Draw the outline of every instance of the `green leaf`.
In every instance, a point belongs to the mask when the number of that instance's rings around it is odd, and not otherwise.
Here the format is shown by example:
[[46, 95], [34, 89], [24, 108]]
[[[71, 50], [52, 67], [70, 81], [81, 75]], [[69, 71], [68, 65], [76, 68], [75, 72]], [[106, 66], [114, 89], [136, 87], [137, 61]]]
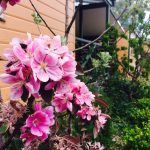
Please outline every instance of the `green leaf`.
[[67, 41], [67, 39], [64, 35], [62, 38], [61, 36], [61, 43], [62, 45], [66, 45]]
[[40, 24], [42, 21], [39, 15], [35, 12], [32, 14], [33, 19], [35, 23], [36, 24]]
[[21, 139], [16, 138], [13, 140], [12, 141], [10, 145], [8, 150], [22, 150], [23, 147], [23, 143]]
[[0, 127], [0, 134], [4, 134], [8, 129], [9, 127], [8, 123], [3, 123]]

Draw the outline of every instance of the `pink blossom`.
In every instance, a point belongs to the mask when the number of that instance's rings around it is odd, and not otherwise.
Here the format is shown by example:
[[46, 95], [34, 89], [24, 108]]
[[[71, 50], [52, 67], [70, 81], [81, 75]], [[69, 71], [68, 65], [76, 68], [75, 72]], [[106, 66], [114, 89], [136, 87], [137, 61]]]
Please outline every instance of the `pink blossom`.
[[[11, 91], [10, 96], [11, 100], [17, 100], [22, 97], [23, 91], [23, 86], [25, 86], [31, 94], [34, 94], [39, 92], [40, 86], [40, 82], [38, 79], [36, 82], [32, 76], [30, 77], [31, 72], [30, 69], [23, 67], [15, 74], [17, 75], [4, 74], [0, 75], [0, 80], [4, 82], [9, 84], [13, 84], [11, 88]], [[29, 81], [26, 81], [27, 80]]]
[[55, 35], [51, 41], [50, 46], [51, 49], [59, 49], [61, 46], [61, 38], [58, 34], [56, 37]]
[[43, 112], [47, 114], [50, 121], [50, 124], [48, 125], [53, 126], [55, 122], [54, 118], [54, 114], [53, 111], [54, 111], [52, 106], [47, 106], [44, 110], [43, 108]]
[[[58, 112], [63, 112], [67, 110], [67, 109], [71, 111], [73, 110], [73, 98], [74, 94], [71, 89], [71, 83], [73, 83], [75, 79], [73, 77], [67, 76], [69, 77], [66, 77], [61, 80], [56, 84], [55, 83], [56, 87], [56, 91], [54, 97], [53, 101], [52, 99], [52, 105], [56, 108], [54, 109]], [[47, 88], [51, 86], [49, 85], [48, 85]]]
[[46, 114], [45, 113], [41, 111], [38, 111], [33, 114], [34, 115], [29, 116], [27, 120], [26, 121], [26, 127], [30, 128], [31, 130], [31, 134], [35, 135], [36, 136], [42, 136], [44, 132], [45, 133], [48, 134], [49, 132], [49, 125], [50, 121]]
[[20, 2], [20, 0], [7, 0], [9, 1], [5, 0], [3, 0], [0, 2], [0, 6], [5, 9], [7, 8], [7, 2], [9, 2], [9, 4], [13, 6], [14, 5]]
[[74, 93], [76, 97], [75, 102], [77, 103], [75, 104], [81, 105], [85, 104], [89, 106], [92, 106], [92, 102], [94, 99], [95, 95], [92, 94], [92, 92], [90, 92], [86, 85], [84, 83], [77, 80], [77, 82], [76, 82], [71, 85], [72, 89], [72, 90]]
[[57, 81], [61, 79], [62, 77], [62, 70], [60, 68], [58, 61], [58, 57], [57, 55], [52, 53], [50, 54], [46, 54], [43, 47], [39, 48], [38, 48], [34, 54], [34, 58], [32, 62], [31, 66], [36, 77], [41, 81], [46, 82], [50, 79], [54, 81]]
[[78, 111], [77, 114], [77, 115], [83, 119], [87, 119], [89, 122], [92, 118], [92, 117], [96, 115], [96, 112], [94, 108], [92, 107], [82, 107], [84, 108], [80, 108], [82, 109]]
[[[94, 98], [94, 96], [88, 89], [85, 85], [85, 84], [74, 78], [71, 78], [68, 76], [65, 81], [65, 78], [58, 83], [57, 82], [56, 90], [52, 104], [55, 108], [57, 112], [63, 112], [67, 110], [67, 109], [71, 111], [72, 111], [74, 103], [80, 106], [87, 104], [85, 105], [90, 106], [92, 106], [92, 102]], [[51, 87], [51, 83], [46, 86], [48, 89], [48, 86]]]
[[93, 133], [94, 135], [94, 137], [95, 139], [100, 131], [100, 129], [104, 127], [105, 123], [106, 123], [108, 118], [111, 118], [106, 114], [101, 113], [101, 110], [97, 110], [97, 119], [95, 121]]
[[63, 77], [70, 76], [70, 75], [75, 77], [76, 76], [75, 72], [76, 70], [76, 66], [77, 64], [73, 56], [69, 55], [64, 56], [61, 60], [61, 63], [63, 71]]
[[20, 98], [23, 92], [23, 88], [22, 90], [23, 85], [23, 81], [21, 77], [20, 77], [18, 73], [16, 76], [15, 76], [7, 74], [3, 74], [1, 75], [0, 76], [0, 80], [6, 83], [13, 84], [14, 84], [11, 88], [11, 93], [10, 94], [11, 100], [16, 100]]
[[30, 133], [25, 133], [21, 134], [20, 138], [24, 140], [26, 143], [26, 145], [30, 145], [32, 141], [36, 139], [37, 137], [34, 135]]
[[52, 102], [52, 104], [55, 108], [56, 112], [63, 112], [67, 110], [67, 109], [71, 111], [72, 111], [72, 102], [71, 102], [73, 98], [73, 94], [71, 93], [64, 93], [62, 94], [55, 94], [54, 98]]
[[25, 83], [25, 86], [31, 94], [37, 94], [39, 92], [40, 86], [40, 81], [38, 80], [35, 81], [35, 80], [32, 75], [29, 79], [29, 81]]
[[34, 110], [37, 111], [41, 111], [45, 113], [48, 117], [50, 121], [50, 126], [54, 125], [54, 121], [55, 123], [54, 118], [54, 110], [52, 106], [47, 106], [46, 108], [42, 109], [42, 107], [41, 103], [36, 103], [34, 106]]
[[21, 131], [22, 133], [21, 138], [26, 140], [26, 144], [30, 144], [35, 138], [36, 140], [36, 138], [41, 140], [42, 141], [46, 140], [48, 138], [48, 134], [50, 134], [50, 127], [54, 125], [55, 121], [54, 120], [53, 107], [51, 106], [49, 106], [44, 109], [42, 109], [41, 103], [38, 103], [34, 105], [35, 113], [31, 115], [27, 118], [26, 123], [22, 128]]
[[24, 49], [20, 46], [22, 45], [14, 46], [13, 48], [13, 52], [17, 59], [19, 59], [22, 64], [29, 66], [31, 65], [31, 61], [33, 56], [34, 51], [37, 47], [37, 43], [31, 42], [33, 43], [28, 44], [30, 45], [23, 44], [27, 47]]
[[22, 0], [9, 0], [9, 4], [13, 6], [14, 5], [20, 2]]
[[17, 61], [17, 59], [13, 52], [12, 48], [9, 48], [5, 49], [5, 50], [3, 54], [6, 59], [11, 62], [13, 62]]

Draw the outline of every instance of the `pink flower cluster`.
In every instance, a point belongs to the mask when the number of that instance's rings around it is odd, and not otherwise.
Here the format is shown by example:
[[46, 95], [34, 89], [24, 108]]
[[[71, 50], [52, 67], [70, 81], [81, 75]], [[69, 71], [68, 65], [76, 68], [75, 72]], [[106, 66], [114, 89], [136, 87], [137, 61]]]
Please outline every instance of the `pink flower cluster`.
[[4, 55], [9, 62], [8, 63], [5, 68], [5, 74], [0, 75], [0, 80], [6, 83], [13, 84], [11, 91], [11, 98], [12, 100], [16, 100], [20, 98], [23, 93], [23, 87], [25, 87], [29, 92], [30, 93], [36, 97], [40, 97], [39, 90], [42, 82], [46, 82], [50, 84], [54, 82], [57, 82], [64, 78], [69, 77], [75, 77], [76, 63], [72, 53], [69, 51], [67, 46], [62, 46], [61, 43], [61, 37], [56, 35], [53, 39], [48, 36], [41, 36], [37, 38], [33, 39], [32, 39], [30, 34], [28, 34], [28, 39], [24, 41], [23, 41], [19, 39], [13, 39], [11, 43], [11, 47], [6, 50], [4, 54]]
[[92, 106], [92, 101], [93, 101], [95, 96], [92, 94], [84, 83], [76, 79], [71, 79], [66, 81], [64, 80], [58, 84], [56, 90], [53, 101], [52, 100], [52, 105], [54, 106], [56, 111], [59, 112], [63, 112], [67, 110], [67, 109], [71, 111], [72, 113], [73, 109], [73, 105], [83, 106], [82, 105]]
[[22, 128], [21, 130], [22, 132], [21, 137], [26, 143], [26, 145], [28, 145], [33, 141], [39, 139], [37, 140], [43, 141], [47, 139], [48, 138], [48, 134], [50, 134], [50, 127], [54, 125], [55, 121], [54, 119], [53, 108], [52, 106], [49, 106], [43, 109], [42, 108], [41, 103], [38, 103], [34, 105], [34, 107], [35, 113], [31, 115], [27, 118], [26, 123]]
[[8, 8], [7, 7], [7, 6], [8, 1], [10, 5], [13, 6], [21, 1], [22, 0], [3, 0], [0, 2], [0, 6], [4, 9]]
[[[21, 99], [24, 95], [28, 96], [27, 98], [29, 103], [28, 97], [31, 96], [45, 100], [49, 105], [52, 104], [52, 106], [47, 106], [46, 108], [42, 109], [41, 103], [34, 104], [34, 108], [35, 112], [28, 116], [24, 125], [21, 130], [21, 137], [25, 142], [27, 147], [35, 143], [38, 145], [41, 142], [45, 141], [50, 133], [50, 129], [55, 123], [53, 108], [57, 113], [61, 113], [67, 111], [73, 115], [80, 117], [82, 121], [91, 121], [94, 125], [94, 136], [95, 138], [103, 127], [109, 117], [108, 115], [101, 113], [100, 109], [94, 107], [94, 101], [95, 95], [93, 95], [85, 84], [76, 78], [76, 62], [73, 53], [69, 51], [67, 46], [61, 44], [61, 36], [55, 36], [51, 39], [49, 36], [43, 35], [33, 39], [29, 33], [27, 40], [21, 40], [17, 38], [13, 39], [10, 44], [10, 48], [6, 49], [4, 55], [8, 62], [5, 68], [5, 73], [0, 76], [0, 80], [8, 84], [12, 84], [11, 93], [11, 100], [15, 100]], [[46, 100], [45, 95], [52, 97], [48, 95], [49, 92], [53, 93], [54, 90], [53, 98], [49, 101]]]
[[103, 113], [101, 113], [101, 110], [97, 108], [93, 107], [82, 107], [81, 110], [80, 109], [77, 113], [78, 116], [85, 120], [86, 119], [87, 121], [91, 121], [91, 119], [94, 123], [94, 129], [93, 131], [94, 137], [95, 139], [100, 131], [100, 129], [104, 127], [105, 123], [106, 123], [108, 118], [110, 118], [109, 116]]

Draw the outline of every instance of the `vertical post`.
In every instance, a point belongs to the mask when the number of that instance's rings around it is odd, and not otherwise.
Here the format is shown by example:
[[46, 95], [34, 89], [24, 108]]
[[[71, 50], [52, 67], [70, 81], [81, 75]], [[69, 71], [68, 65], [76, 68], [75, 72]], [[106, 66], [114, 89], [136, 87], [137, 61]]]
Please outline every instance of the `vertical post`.
[[[65, 23], [65, 32], [67, 30], [69, 23], [69, 9], [68, 11], [69, 7], [69, 0], [66, 0], [65, 11], [66, 18]], [[66, 37], [65, 41], [66, 39], [66, 45], [68, 41], [68, 34], [65, 34], [65, 39]]]
[[110, 7], [107, 3], [106, 10], [106, 30], [108, 26], [108, 25], [110, 22]]
[[82, 8], [83, 0], [80, 0], [79, 3], [79, 7], [78, 5], [79, 9], [79, 37], [81, 37], [82, 39], [83, 35], [83, 12]]

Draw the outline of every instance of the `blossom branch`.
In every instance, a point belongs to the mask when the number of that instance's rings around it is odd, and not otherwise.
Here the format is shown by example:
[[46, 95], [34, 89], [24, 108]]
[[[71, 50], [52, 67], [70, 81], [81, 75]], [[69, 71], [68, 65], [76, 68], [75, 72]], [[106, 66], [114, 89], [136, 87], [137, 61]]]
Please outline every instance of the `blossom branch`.
[[51, 29], [43, 18], [38, 11], [32, 1], [33, 0], [29, 0], [29, 1], [36, 12], [41, 19], [45, 25], [53, 35], [56, 35], [52, 29]]
[[85, 44], [85, 45], [78, 48], [72, 51], [75, 52], [81, 50], [91, 45], [96, 42], [104, 35], [115, 25], [122, 16], [126, 11], [127, 9], [127, 5], [120, 15], [114, 22], [111, 26], [107, 28], [104, 32], [95, 39], [89, 43]]

